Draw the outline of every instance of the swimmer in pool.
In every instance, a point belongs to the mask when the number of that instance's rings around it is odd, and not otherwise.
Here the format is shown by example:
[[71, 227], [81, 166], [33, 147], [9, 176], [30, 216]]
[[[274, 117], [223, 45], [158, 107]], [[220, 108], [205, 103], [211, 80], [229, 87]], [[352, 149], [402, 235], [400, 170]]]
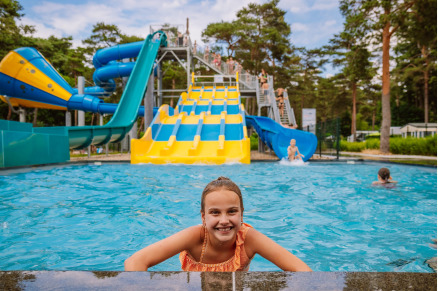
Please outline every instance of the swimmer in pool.
[[223, 272], [248, 271], [250, 262], [257, 253], [285, 271], [312, 271], [304, 262], [266, 236], [256, 230], [250, 225], [243, 222], [243, 204], [241, 191], [237, 185], [226, 177], [220, 177], [206, 185], [201, 197], [201, 213], [202, 225], [193, 226], [185, 229], [171, 236], [146, 247], [135, 253], [125, 261], [125, 271], [146, 271], [151, 267], [179, 253], [179, 257], [183, 271], [200, 271]]
[[385, 185], [393, 183], [397, 183], [397, 181], [393, 181], [388, 168], [381, 168], [378, 172], [377, 178], [378, 176], [378, 181], [375, 181], [371, 184], [374, 185]]
[[289, 161], [298, 160], [303, 160], [301, 159], [305, 156], [301, 154], [300, 153], [297, 146], [296, 145], [296, 140], [291, 138], [290, 145], [287, 149], [288, 157]]

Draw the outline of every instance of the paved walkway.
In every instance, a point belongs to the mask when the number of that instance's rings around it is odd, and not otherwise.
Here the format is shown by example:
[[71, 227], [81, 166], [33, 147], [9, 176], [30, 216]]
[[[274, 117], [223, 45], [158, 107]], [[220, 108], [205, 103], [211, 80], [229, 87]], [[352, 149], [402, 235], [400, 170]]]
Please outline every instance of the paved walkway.
[[363, 158], [380, 159], [385, 159], [385, 160], [390, 159], [394, 159], [415, 160], [437, 160], [437, 157], [430, 156], [410, 155], [402, 155], [390, 154], [386, 155], [382, 154], [370, 154], [366, 153], [348, 152], [340, 152], [340, 155], [345, 156], [359, 157]]
[[[408, 155], [395, 155], [391, 154], [387, 155], [379, 154], [362, 153], [352, 152], [340, 152], [341, 159], [350, 158], [357, 158], [375, 160], [433, 160], [437, 161], [437, 157], [428, 156]], [[124, 153], [122, 154], [109, 154], [107, 157], [105, 154], [99, 155], [94, 155], [89, 158], [87, 156], [83, 157], [72, 157], [71, 161], [91, 160], [124, 161], [130, 161], [130, 153]], [[251, 161], [274, 161], [279, 159], [273, 152], [267, 152], [263, 153], [256, 151], [251, 151]], [[327, 160], [334, 159], [334, 156], [322, 155], [320, 158], [319, 154], [315, 154], [310, 160]]]
[[[124, 153], [120, 154], [109, 154], [108, 156], [104, 154], [98, 155], [92, 155], [89, 159], [88, 156], [78, 157], [71, 157], [70, 161], [84, 161], [88, 160], [93, 161], [97, 160], [102, 161], [130, 161], [130, 153]], [[257, 151], [251, 151], [251, 161], [258, 161], [271, 160], [276, 161], [274, 160], [279, 160], [277, 156], [272, 152], [272, 153], [267, 152], [265, 153], [261, 153]]]

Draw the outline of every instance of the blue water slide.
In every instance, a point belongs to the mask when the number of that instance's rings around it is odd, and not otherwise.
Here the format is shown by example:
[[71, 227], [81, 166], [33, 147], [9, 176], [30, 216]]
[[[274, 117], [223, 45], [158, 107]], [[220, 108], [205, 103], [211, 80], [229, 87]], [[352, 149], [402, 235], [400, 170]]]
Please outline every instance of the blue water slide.
[[111, 61], [137, 57], [143, 45], [144, 41], [135, 42], [126, 44], [122, 44], [98, 50], [93, 57], [93, 64], [96, 69], [104, 66], [111, 62]]
[[[167, 38], [165, 34], [161, 32], [157, 32], [152, 35], [148, 35], [138, 55], [136, 62], [117, 108], [110, 122], [103, 126], [67, 127], [69, 138], [70, 148], [83, 148], [91, 144], [98, 145], [105, 144], [109, 142], [117, 142], [123, 139], [125, 135], [132, 127], [137, 118], [137, 114], [142, 100], [147, 89], [148, 79], [152, 72], [160, 46], [167, 46]], [[159, 39], [154, 40], [154, 35], [159, 33]]]
[[273, 150], [280, 159], [287, 158], [287, 149], [290, 144], [290, 139], [295, 139], [297, 147], [299, 148], [300, 153], [304, 155], [303, 161], [306, 161], [311, 158], [315, 151], [317, 146], [317, 137], [312, 133], [294, 129], [285, 128], [273, 120], [267, 117], [246, 115], [246, 122], [249, 127], [253, 127], [256, 131], [261, 139], [269, 148]]

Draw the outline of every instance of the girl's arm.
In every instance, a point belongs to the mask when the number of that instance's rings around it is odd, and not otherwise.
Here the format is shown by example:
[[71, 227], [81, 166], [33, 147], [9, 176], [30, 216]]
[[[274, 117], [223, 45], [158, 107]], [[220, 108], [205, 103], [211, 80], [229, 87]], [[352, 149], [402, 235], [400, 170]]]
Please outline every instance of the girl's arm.
[[125, 271], [147, 271], [149, 267], [151, 267], [177, 254], [182, 251], [190, 248], [200, 241], [200, 226], [192, 226], [164, 239], [146, 247], [135, 253], [124, 262]]
[[312, 271], [310, 267], [294, 255], [266, 236], [258, 231], [254, 229], [249, 229], [245, 241], [245, 249], [247, 253], [248, 257], [252, 257], [256, 253], [275, 264], [284, 271]]

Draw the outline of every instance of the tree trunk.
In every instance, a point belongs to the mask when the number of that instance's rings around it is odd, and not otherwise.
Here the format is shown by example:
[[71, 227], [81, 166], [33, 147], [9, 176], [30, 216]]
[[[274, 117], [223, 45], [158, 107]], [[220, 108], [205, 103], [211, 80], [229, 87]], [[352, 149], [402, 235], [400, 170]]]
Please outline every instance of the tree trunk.
[[37, 123], [38, 108], [34, 108], [33, 122], [33, 126], [36, 127]]
[[429, 62], [428, 57], [427, 48], [423, 45], [421, 50], [423, 58], [425, 59], [425, 69], [423, 73], [424, 77], [424, 122], [427, 123], [428, 123], [429, 116], [428, 111], [428, 91], [429, 73], [428, 68]]
[[356, 139], [356, 103], [357, 87], [357, 83], [355, 82], [353, 82], [352, 87], [352, 98], [353, 100], [352, 115], [351, 134], [353, 135], [353, 140], [355, 143]]
[[381, 124], [380, 151], [383, 153], [389, 153], [390, 145], [389, 137], [390, 137], [391, 116], [390, 103], [390, 63], [389, 65], [390, 57], [390, 22], [388, 21], [385, 26], [383, 30], [383, 36], [382, 43], [383, 41], [382, 56], [382, 120]]
[[10, 120], [11, 119], [12, 111], [10, 106], [8, 106], [8, 109], [7, 120]]

